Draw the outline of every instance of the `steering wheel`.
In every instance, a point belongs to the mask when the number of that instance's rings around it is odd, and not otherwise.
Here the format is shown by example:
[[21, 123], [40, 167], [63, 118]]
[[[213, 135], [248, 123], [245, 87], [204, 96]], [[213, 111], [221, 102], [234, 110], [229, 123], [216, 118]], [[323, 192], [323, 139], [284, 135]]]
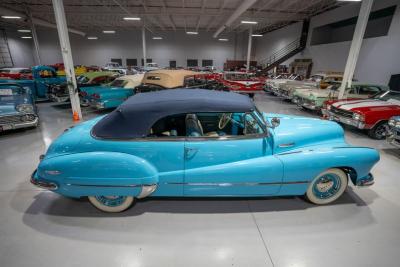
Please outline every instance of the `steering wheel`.
[[226, 127], [226, 126], [229, 122], [230, 120], [231, 122], [232, 113], [223, 113], [220, 119], [218, 124], [218, 128], [221, 130]]

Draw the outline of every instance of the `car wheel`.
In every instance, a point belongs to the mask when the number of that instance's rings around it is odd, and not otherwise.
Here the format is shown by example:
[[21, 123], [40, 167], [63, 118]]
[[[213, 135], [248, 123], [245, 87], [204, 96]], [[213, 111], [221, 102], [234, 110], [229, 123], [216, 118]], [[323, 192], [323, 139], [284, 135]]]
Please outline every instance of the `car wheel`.
[[89, 196], [88, 198], [91, 204], [100, 210], [104, 212], [109, 212], [113, 213], [117, 212], [121, 212], [127, 209], [131, 206], [135, 199], [131, 196]]
[[381, 140], [385, 138], [387, 134], [388, 129], [388, 125], [387, 122], [380, 122], [372, 128], [373, 129], [368, 130], [368, 134], [371, 138], [379, 140]]
[[332, 168], [334, 169], [329, 169], [318, 175], [310, 184], [308, 188], [305, 196], [311, 203], [319, 205], [329, 204], [339, 198], [344, 192], [347, 186], [348, 182], [348, 178], [345, 172], [336, 168]]

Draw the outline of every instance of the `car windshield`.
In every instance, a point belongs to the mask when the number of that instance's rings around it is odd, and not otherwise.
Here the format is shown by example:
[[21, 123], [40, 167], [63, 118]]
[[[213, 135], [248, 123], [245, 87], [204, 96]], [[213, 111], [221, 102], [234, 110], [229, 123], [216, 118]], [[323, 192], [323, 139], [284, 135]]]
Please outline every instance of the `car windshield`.
[[129, 81], [121, 79], [117, 79], [113, 81], [110, 85], [110, 86], [115, 87], [124, 87], [127, 83]]
[[390, 91], [388, 91], [375, 97], [375, 99], [383, 101], [386, 101], [395, 104], [400, 105], [400, 92]]
[[23, 88], [20, 87], [15, 85], [0, 85], [0, 97], [4, 97], [18, 95], [24, 94], [24, 92]]

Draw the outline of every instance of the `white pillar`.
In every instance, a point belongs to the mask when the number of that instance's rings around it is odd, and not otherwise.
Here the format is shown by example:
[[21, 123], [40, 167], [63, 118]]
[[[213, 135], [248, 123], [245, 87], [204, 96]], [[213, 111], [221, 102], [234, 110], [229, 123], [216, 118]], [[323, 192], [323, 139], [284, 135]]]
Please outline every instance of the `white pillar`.
[[252, 50], [252, 33], [253, 31], [251, 26], [249, 30], [248, 44], [247, 57], [246, 72], [249, 72], [250, 68], [251, 48]]
[[373, 0], [363, 0], [361, 6], [353, 38], [349, 52], [349, 55], [347, 60], [344, 74], [340, 89], [338, 98], [343, 99], [345, 92], [346, 88], [352, 87], [351, 86], [357, 61], [361, 47], [365, 31], [368, 21], [373, 2]]
[[36, 29], [35, 25], [34, 25], [31, 13], [29, 9], [27, 9], [27, 13], [29, 20], [31, 31], [34, 43], [35, 53], [35, 64], [37, 65], [41, 65], [41, 61], [39, 51], [39, 44]]
[[66, 76], [67, 82], [70, 98], [73, 115], [77, 114], [79, 117], [79, 119], [82, 119], [82, 115], [80, 107], [80, 102], [77, 88], [77, 84], [74, 70], [74, 66], [72, 58], [71, 48], [69, 38], [68, 31], [65, 14], [63, 3], [63, 0], [52, 0], [55, 16], [61, 49]]
[[143, 67], [147, 66], [146, 65], [147, 58], [146, 57], [146, 41], [145, 30], [145, 26], [143, 23], [142, 32], [142, 38], [143, 54]]

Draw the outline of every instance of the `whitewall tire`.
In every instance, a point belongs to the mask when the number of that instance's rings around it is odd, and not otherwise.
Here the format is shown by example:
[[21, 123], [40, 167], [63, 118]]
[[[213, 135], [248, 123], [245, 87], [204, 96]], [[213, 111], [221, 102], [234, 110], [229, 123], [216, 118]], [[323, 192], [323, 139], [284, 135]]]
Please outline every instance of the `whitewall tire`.
[[130, 196], [89, 196], [88, 198], [90, 203], [98, 209], [104, 212], [108, 212], [113, 213], [125, 211], [127, 209], [132, 205], [134, 201], [134, 197]]
[[321, 205], [328, 204], [336, 200], [343, 194], [347, 187], [348, 183], [348, 178], [345, 172], [340, 169], [336, 168], [332, 168], [325, 171], [318, 175], [310, 184], [308, 188], [305, 196], [310, 202], [314, 204]]

